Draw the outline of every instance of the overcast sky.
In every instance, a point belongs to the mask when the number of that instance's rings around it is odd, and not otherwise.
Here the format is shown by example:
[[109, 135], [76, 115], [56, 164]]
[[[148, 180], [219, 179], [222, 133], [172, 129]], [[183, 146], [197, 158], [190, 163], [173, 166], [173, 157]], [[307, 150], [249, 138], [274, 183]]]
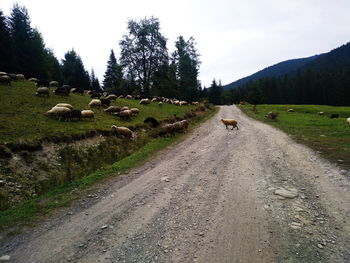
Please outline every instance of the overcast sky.
[[73, 48], [81, 57], [86, 68], [89, 72], [93, 67], [101, 82], [103, 77], [111, 48], [118, 57], [120, 52], [119, 43], [123, 35], [127, 33], [127, 20], [154, 16], [160, 19], [161, 33], [168, 39], [167, 44], [169, 51], [173, 52], [175, 39], [182, 34], [187, 40], [191, 35], [195, 38], [202, 63], [199, 78], [204, 86], [209, 86], [213, 78], [220, 79], [223, 85], [251, 74], [270, 65], [289, 59], [309, 56], [326, 52], [350, 41], [350, 0], [215, 0], [178, 0], [174, 1], [158, 0], [83, 0], [59, 0], [55, 1], [43, 0], [0, 0], [0, 9], [8, 16], [15, 2], [27, 8], [33, 27], [37, 27], [43, 35], [46, 46], [52, 49], [60, 61], [63, 57], [65, 52]]

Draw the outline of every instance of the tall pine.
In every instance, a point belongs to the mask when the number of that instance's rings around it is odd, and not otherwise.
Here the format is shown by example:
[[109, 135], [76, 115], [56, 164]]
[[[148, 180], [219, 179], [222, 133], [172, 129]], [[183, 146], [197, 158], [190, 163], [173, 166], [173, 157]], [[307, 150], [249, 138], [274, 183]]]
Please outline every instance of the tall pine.
[[12, 40], [10, 34], [10, 30], [8, 26], [7, 20], [2, 11], [0, 9], [0, 40], [1, 38], [0, 45], [0, 71], [11, 72], [13, 71], [13, 45]]
[[107, 68], [105, 74], [104, 73], [103, 87], [105, 90], [118, 94], [124, 93], [121, 86], [123, 78], [122, 67], [118, 64], [115, 56], [113, 50], [111, 50], [111, 51], [108, 62], [107, 63]]
[[62, 68], [64, 80], [64, 82], [74, 88], [90, 89], [90, 78], [88, 73], [85, 69], [82, 61], [79, 55], [73, 50], [71, 50], [66, 53], [63, 60], [62, 61]]

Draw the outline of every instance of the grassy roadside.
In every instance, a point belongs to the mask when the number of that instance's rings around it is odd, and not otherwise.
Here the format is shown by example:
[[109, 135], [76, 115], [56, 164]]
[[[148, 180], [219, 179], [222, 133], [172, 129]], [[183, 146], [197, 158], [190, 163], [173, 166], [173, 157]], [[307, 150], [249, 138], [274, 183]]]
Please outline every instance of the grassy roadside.
[[[239, 108], [249, 116], [253, 118], [278, 128], [288, 134], [297, 142], [304, 144], [317, 151], [325, 158], [333, 162], [337, 163], [342, 167], [350, 170], [350, 126], [345, 122], [346, 118], [350, 117], [350, 107], [327, 106], [321, 105], [257, 105], [257, 112], [253, 112], [253, 105], [240, 105]], [[276, 120], [272, 120], [264, 117], [270, 110], [279, 114]], [[339, 114], [339, 119], [331, 119], [330, 115], [335, 113]], [[325, 117], [317, 114], [321, 111], [326, 112]], [[286, 112], [292, 108], [296, 112]]]
[[[52, 213], [55, 209], [70, 205], [75, 200], [77, 200], [88, 193], [96, 189], [96, 183], [101, 182], [106, 179], [126, 171], [137, 166], [141, 165], [154, 156], [161, 150], [168, 146], [185, 139], [189, 133], [179, 134], [173, 137], [159, 138], [153, 139], [134, 153], [111, 165], [103, 167], [103, 168], [87, 176], [81, 178], [71, 183], [66, 183], [43, 195], [23, 203], [13, 208], [0, 212], [0, 231], [6, 230], [10, 233], [15, 233], [20, 230], [23, 225], [29, 225], [38, 221], [39, 219]], [[205, 113], [200, 120], [191, 123], [189, 130], [190, 131], [213, 116], [218, 111], [217, 107], [212, 110], [210, 110]]]
[[44, 114], [54, 106], [59, 103], [68, 103], [77, 109], [89, 109], [88, 104], [91, 100], [90, 96], [86, 94], [83, 96], [76, 94], [71, 94], [67, 97], [57, 96], [53, 94], [53, 88], [50, 89], [50, 98], [42, 97], [38, 97], [34, 95], [37, 89], [34, 84], [28, 81], [16, 81], [9, 87], [0, 85], [0, 144], [6, 142], [29, 141], [35, 141], [44, 137], [84, 134], [88, 131], [101, 130], [109, 130], [112, 125], [123, 126], [135, 126], [142, 125], [145, 118], [152, 116], [158, 120], [162, 120], [171, 117], [175, 114], [179, 117], [183, 117], [185, 113], [197, 107], [193, 105], [179, 106], [164, 103], [162, 107], [158, 107], [158, 102], [154, 102], [148, 105], [140, 105], [139, 100], [119, 99], [115, 101], [111, 101], [111, 105], [121, 107], [138, 108], [141, 112], [129, 121], [124, 121], [110, 114], [105, 113], [102, 108], [98, 109], [94, 108], [95, 116], [93, 120], [69, 121], [70, 122], [60, 121], [48, 117]]

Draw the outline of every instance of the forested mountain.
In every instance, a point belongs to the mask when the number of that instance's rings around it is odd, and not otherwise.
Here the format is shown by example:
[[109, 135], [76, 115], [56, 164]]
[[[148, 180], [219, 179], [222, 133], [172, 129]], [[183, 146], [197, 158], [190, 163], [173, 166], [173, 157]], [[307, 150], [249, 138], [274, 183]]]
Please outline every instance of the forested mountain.
[[272, 104], [312, 104], [335, 105], [350, 106], [350, 42], [325, 54], [320, 55], [308, 63], [301, 67], [295, 72], [280, 76], [261, 78], [257, 80], [251, 81], [239, 87], [229, 90], [225, 95], [226, 100], [233, 102], [237, 102], [241, 100], [251, 101], [255, 104], [263, 103]]
[[319, 57], [319, 55], [309, 57], [296, 59], [287, 60], [265, 68], [262, 70], [255, 73], [251, 75], [240, 79], [229, 84], [223, 86], [223, 89], [226, 90], [237, 87], [242, 86], [251, 81], [254, 80], [260, 79], [266, 77], [273, 77], [280, 76], [291, 73], [294, 73], [300, 68], [315, 60], [315, 59]]

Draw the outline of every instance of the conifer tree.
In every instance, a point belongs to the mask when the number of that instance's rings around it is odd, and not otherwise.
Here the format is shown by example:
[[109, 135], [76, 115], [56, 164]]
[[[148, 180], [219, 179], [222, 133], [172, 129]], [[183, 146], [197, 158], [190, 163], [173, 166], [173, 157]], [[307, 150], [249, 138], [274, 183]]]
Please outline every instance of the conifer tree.
[[63, 76], [66, 84], [68, 84], [73, 87], [76, 88], [90, 89], [90, 78], [88, 73], [85, 69], [82, 61], [79, 55], [72, 49], [72, 50], [67, 52], [64, 57], [62, 61], [62, 66]]
[[122, 85], [123, 75], [121, 66], [117, 63], [117, 60], [114, 54], [113, 50], [111, 50], [110, 56], [108, 61], [107, 63], [107, 67], [106, 71], [104, 75], [103, 86], [104, 89], [110, 92], [115, 92], [113, 93], [119, 94], [123, 93], [122, 90], [121, 83]]
[[97, 92], [101, 91], [101, 89], [100, 84], [98, 79], [95, 75], [94, 71], [92, 68], [90, 76], [90, 80], [91, 90], [97, 91]]
[[10, 34], [10, 30], [8, 26], [6, 17], [4, 16], [2, 11], [0, 9], [0, 40], [1, 38], [0, 45], [0, 71], [11, 72], [13, 71], [13, 45], [12, 40]]

